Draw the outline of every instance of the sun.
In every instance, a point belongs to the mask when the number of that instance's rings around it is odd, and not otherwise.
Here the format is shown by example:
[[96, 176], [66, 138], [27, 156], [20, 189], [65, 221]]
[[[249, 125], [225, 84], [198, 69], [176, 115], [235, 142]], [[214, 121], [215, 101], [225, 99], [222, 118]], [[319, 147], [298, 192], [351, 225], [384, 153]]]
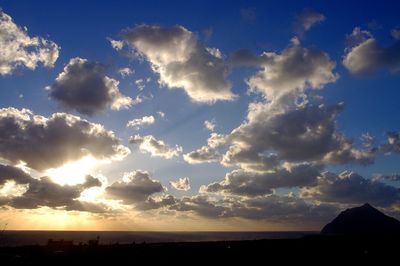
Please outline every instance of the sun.
[[98, 160], [91, 156], [87, 156], [77, 161], [67, 163], [62, 166], [58, 168], [53, 168], [46, 170], [45, 174], [49, 176], [53, 181], [61, 185], [74, 185], [79, 184], [84, 182], [86, 175], [91, 174], [95, 169], [95, 168], [106, 161], [102, 160]]

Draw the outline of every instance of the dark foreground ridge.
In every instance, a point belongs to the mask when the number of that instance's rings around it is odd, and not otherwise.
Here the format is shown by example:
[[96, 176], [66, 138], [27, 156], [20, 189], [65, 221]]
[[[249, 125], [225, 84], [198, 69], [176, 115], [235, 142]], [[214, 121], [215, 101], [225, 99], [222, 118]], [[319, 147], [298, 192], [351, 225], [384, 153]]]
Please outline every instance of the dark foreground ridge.
[[246, 265], [268, 265], [275, 261], [284, 262], [306, 262], [312, 264], [324, 265], [328, 258], [330, 263], [335, 262], [340, 263], [344, 261], [356, 261], [360, 263], [375, 261], [381, 262], [398, 257], [398, 238], [393, 236], [382, 238], [359, 238], [314, 235], [298, 239], [278, 239], [247, 241], [211, 242], [142, 244], [106, 245], [91, 246], [87, 245], [80, 246], [67, 244], [64, 248], [53, 246], [32, 246], [1, 248], [0, 253], [1, 265], [49, 265], [93, 265], [98, 264], [102, 265], [121, 262], [121, 265], [139, 265], [139, 263], [150, 264], [196, 265], [200, 264], [211, 265], [218, 263], [231, 263], [236, 264], [242, 262]]
[[321, 233], [327, 235], [375, 235], [380, 236], [385, 235], [400, 234], [400, 222], [394, 218], [386, 215], [367, 203], [362, 206], [348, 209], [342, 212], [331, 222], [322, 229]]
[[315, 234], [293, 239], [272, 239], [241, 241], [187, 242], [165, 243], [117, 244], [101, 245], [98, 239], [76, 245], [73, 241], [61, 240], [49, 240], [47, 245], [35, 245], [15, 247], [0, 247], [0, 265], [98, 265], [122, 263], [121, 265], [157, 264], [190, 265], [213, 265], [217, 263], [224, 265], [228, 263], [248, 265], [267, 265], [276, 262], [281, 262], [307, 263], [307, 265], [340, 265], [355, 261], [357, 266], [366, 263], [380, 265], [398, 259], [399, 221], [382, 213], [368, 204], [344, 211], [330, 223], [324, 227], [321, 234]]

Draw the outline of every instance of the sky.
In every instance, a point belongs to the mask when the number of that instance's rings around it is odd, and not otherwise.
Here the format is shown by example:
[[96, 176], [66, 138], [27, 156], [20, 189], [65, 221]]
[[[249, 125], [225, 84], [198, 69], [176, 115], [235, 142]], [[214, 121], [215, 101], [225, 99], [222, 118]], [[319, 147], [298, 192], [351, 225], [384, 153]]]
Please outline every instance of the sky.
[[396, 1], [364, 1], [361, 7], [358, 1], [219, 1], [37, 1], [0, 1], [0, 224], [18, 230], [106, 230], [241, 231], [318, 230], [343, 209], [368, 202], [391, 216], [400, 217], [399, 165], [400, 161], [400, 92], [400, 22], [397, 11], [400, 7]]

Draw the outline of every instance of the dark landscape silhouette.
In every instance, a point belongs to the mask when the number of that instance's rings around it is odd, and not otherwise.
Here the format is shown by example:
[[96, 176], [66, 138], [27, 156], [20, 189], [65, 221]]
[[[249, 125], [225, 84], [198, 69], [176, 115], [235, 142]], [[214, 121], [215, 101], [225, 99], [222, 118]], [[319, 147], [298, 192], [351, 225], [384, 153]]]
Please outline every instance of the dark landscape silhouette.
[[194, 259], [196, 263], [223, 262], [234, 262], [245, 261], [249, 263], [278, 260], [282, 262], [293, 261], [307, 261], [313, 258], [313, 262], [318, 262], [317, 258], [329, 258], [329, 262], [339, 262], [344, 259], [360, 262], [383, 261], [396, 255], [400, 224], [398, 220], [388, 216], [368, 204], [345, 210], [323, 228], [320, 233], [312, 233], [299, 237], [291, 237], [271, 239], [245, 240], [179, 242], [164, 242], [156, 243], [136, 242], [121, 244], [117, 242], [109, 244], [101, 244], [99, 237], [78, 243], [68, 239], [49, 239], [46, 245], [28, 245], [12, 247], [3, 246], [0, 250], [0, 259], [8, 265], [15, 263], [29, 265], [36, 263], [65, 263], [76, 264], [124, 261], [128, 265], [140, 262], [155, 263], [168, 263], [182, 264]]

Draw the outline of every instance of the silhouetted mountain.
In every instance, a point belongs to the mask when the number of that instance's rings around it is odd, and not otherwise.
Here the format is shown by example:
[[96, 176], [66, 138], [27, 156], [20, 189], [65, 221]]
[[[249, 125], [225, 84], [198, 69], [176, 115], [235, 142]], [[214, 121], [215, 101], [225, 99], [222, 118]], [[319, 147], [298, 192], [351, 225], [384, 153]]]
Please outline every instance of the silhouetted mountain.
[[394, 218], [386, 215], [367, 203], [362, 206], [348, 209], [342, 212], [331, 222], [324, 226], [320, 234], [348, 235], [379, 235], [400, 234], [400, 222]]

